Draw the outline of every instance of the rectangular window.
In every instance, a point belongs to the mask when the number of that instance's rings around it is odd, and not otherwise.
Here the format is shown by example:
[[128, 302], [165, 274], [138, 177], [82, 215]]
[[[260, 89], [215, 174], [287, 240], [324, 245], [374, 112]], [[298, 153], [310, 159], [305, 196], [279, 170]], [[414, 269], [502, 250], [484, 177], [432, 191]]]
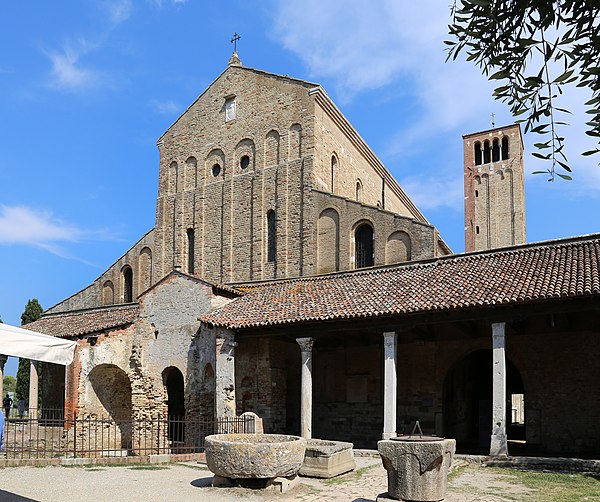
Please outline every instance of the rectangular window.
[[235, 98], [228, 98], [225, 102], [225, 121], [227, 122], [235, 119], [236, 117], [236, 103]]

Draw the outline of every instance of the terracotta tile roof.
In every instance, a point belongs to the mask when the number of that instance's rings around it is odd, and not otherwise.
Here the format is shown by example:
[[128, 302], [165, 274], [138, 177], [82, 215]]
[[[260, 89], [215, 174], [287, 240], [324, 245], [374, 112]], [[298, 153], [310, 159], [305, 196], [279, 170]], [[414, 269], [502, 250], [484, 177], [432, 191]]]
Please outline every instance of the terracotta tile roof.
[[137, 319], [139, 311], [139, 304], [126, 304], [128, 305], [104, 307], [94, 309], [90, 309], [47, 315], [36, 321], [26, 325], [27, 329], [49, 335], [60, 337], [68, 337], [94, 333], [126, 325], [132, 323]]
[[497, 250], [457, 255], [399, 265], [314, 277], [237, 286], [247, 294], [200, 319], [208, 324], [237, 329], [336, 319], [377, 317], [421, 312], [440, 311], [524, 303], [555, 298], [565, 298], [600, 294], [600, 234], [590, 236], [531, 244]]

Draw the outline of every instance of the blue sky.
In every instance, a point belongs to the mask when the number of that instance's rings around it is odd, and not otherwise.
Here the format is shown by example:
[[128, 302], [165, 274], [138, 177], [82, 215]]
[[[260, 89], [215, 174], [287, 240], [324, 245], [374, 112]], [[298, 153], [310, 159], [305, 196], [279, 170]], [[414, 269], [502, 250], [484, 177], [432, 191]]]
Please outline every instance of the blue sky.
[[[37, 297], [45, 309], [87, 285], [154, 225], [158, 167], [157, 138], [225, 68], [233, 47], [229, 42], [235, 30], [242, 36], [237, 49], [244, 65], [320, 83], [456, 253], [463, 249], [462, 134], [489, 128], [492, 112], [498, 125], [513, 123], [506, 107], [490, 98], [492, 87], [473, 66], [461, 61], [445, 64], [444, 42], [450, 9], [438, 1], [304, 0], [300, 3], [287, 0], [208, 2], [193, 0], [83, 0], [53, 1], [4, 2], [0, 25], [0, 315], [4, 322], [18, 326], [27, 299]], [[566, 93], [561, 104], [575, 112], [565, 132], [575, 181], [548, 183], [544, 176], [528, 174], [545, 167], [529, 155], [537, 138], [526, 136], [526, 200], [528, 241], [540, 241], [600, 231], [600, 169], [597, 158], [581, 158], [578, 153], [592, 147], [583, 133], [585, 89]], [[10, 358], [6, 373], [15, 374], [15, 359]]]

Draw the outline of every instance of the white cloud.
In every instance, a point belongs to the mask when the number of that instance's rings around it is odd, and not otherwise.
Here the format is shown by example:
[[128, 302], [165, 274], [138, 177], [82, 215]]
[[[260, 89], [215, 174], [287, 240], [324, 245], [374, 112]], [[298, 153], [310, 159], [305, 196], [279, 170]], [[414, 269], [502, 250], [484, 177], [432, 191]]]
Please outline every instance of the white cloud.
[[92, 68], [82, 62], [83, 57], [101, 49], [111, 32], [130, 18], [133, 10], [132, 0], [104, 0], [100, 5], [108, 21], [108, 27], [104, 27], [97, 36], [82, 37], [65, 45], [61, 50], [49, 50], [45, 51], [52, 64], [50, 85], [58, 89], [68, 91], [77, 91], [94, 89], [100, 86], [114, 86], [114, 80], [106, 73]]
[[178, 113], [182, 111], [181, 107], [178, 104], [171, 100], [166, 101], [152, 100], [151, 103], [152, 108], [160, 114], [165, 115], [173, 115]]
[[[449, 5], [435, 0], [424, 0], [417, 2], [354, 0], [343, 2], [323, 2], [319, 0], [306, 0], [300, 3], [283, 0], [274, 0], [274, 37], [306, 63], [314, 79], [326, 78], [332, 80], [337, 98], [343, 101], [355, 99], [359, 93], [392, 85], [401, 90], [402, 96], [390, 104], [390, 113], [401, 113], [406, 99], [411, 99], [418, 112], [409, 127], [389, 133], [388, 145], [383, 154], [389, 158], [405, 158], [407, 154], [420, 154], [450, 135], [459, 138], [461, 134], [490, 127], [490, 115], [494, 112], [497, 126], [515, 122], [506, 105], [493, 99], [492, 94], [494, 85], [485, 79], [476, 66], [461, 59], [446, 63], [443, 40], [448, 39], [447, 26], [450, 21]], [[578, 190], [600, 190], [600, 169], [597, 158], [582, 158], [577, 155], [587, 147], [578, 148], [587, 139], [581, 126], [562, 129], [572, 154], [568, 157], [576, 170]], [[574, 109], [580, 99], [574, 88], [569, 90], [563, 107]], [[529, 154], [525, 165], [528, 172], [539, 168]], [[434, 173], [434, 166], [423, 173], [425, 177]], [[526, 143], [534, 143], [540, 138], [526, 138]], [[582, 110], [576, 113], [584, 119]], [[458, 166], [463, 163], [457, 158]]]
[[83, 232], [75, 226], [65, 223], [48, 212], [37, 211], [25, 206], [10, 206], [0, 205], [0, 244], [19, 244], [40, 247], [63, 257], [64, 252], [59, 243], [72, 242], [77, 242], [83, 238]]
[[61, 52], [51, 52], [47, 54], [52, 64], [52, 79], [51, 84], [55, 87], [65, 90], [71, 90], [80, 89], [92, 85], [94, 81], [95, 72], [90, 69], [83, 68], [79, 61], [82, 48], [76, 49], [72, 47], [67, 47]]
[[72, 259], [88, 264], [90, 263], [73, 255], [66, 249], [65, 245], [78, 243], [85, 240], [115, 240], [106, 231], [102, 230], [93, 231], [83, 230], [58, 218], [48, 211], [40, 211], [27, 206], [12, 206], [0, 205], [0, 245], [22, 245], [40, 248], [63, 258]]
[[171, 1], [165, 0], [148, 0], [148, 2], [159, 8], [162, 8], [165, 3], [170, 3], [174, 5], [181, 5], [185, 4], [189, 0], [169, 0]]
[[119, 0], [112, 2], [106, 2], [104, 5], [106, 9], [108, 14], [109, 20], [113, 25], [117, 25], [122, 23], [128, 19], [131, 15], [133, 10], [133, 6], [130, 0]]
[[406, 192], [419, 208], [423, 210], [437, 209], [446, 207], [459, 212], [463, 211], [463, 191], [462, 178], [455, 176], [444, 178], [435, 177], [429, 178], [417, 177], [407, 178], [400, 180], [401, 185]]

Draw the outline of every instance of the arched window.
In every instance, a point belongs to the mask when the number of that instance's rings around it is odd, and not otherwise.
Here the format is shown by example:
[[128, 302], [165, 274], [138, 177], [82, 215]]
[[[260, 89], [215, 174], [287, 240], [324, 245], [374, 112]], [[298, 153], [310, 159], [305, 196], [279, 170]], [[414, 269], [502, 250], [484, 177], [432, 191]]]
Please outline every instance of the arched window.
[[333, 209], [330, 208], [323, 211], [319, 217], [317, 225], [317, 274], [334, 272], [339, 270], [339, 214]]
[[356, 182], [356, 201], [362, 202], [362, 196], [363, 188], [362, 183], [360, 179], [359, 178]]
[[475, 165], [481, 165], [482, 163], [482, 153], [481, 144], [480, 142], [476, 142], [474, 146]]
[[355, 233], [355, 258], [356, 268], [360, 268], [372, 266], [374, 265], [374, 251], [373, 238], [374, 234], [372, 226], [366, 223], [365, 223], [356, 228]]
[[151, 286], [152, 282], [152, 250], [148, 247], [144, 247], [140, 252], [138, 263], [138, 268], [137, 272], [138, 278], [138, 291], [142, 292], [146, 290]]
[[501, 152], [502, 160], [504, 160], [508, 159], [509, 155], [509, 140], [508, 136], [504, 136], [502, 139], [502, 150]]
[[335, 189], [334, 190], [335, 184], [335, 172], [337, 169], [337, 165], [338, 163], [336, 155], [332, 155], [331, 160], [331, 193], [334, 193]]
[[188, 252], [187, 261], [187, 270], [190, 275], [194, 274], [194, 266], [195, 244], [195, 234], [194, 229], [189, 228], [186, 233], [187, 235], [187, 254]]
[[190, 157], [186, 160], [185, 167], [185, 190], [190, 190], [195, 188], [197, 183], [196, 177], [197, 175], [197, 161], [195, 157]]
[[265, 167], [277, 165], [280, 163], [280, 137], [279, 133], [275, 130], [271, 130], [266, 136], [265, 145]]
[[169, 193], [172, 194], [176, 193], [178, 189], [178, 166], [177, 162], [173, 161], [170, 165], [169, 172]]
[[114, 304], [114, 287], [112, 281], [109, 280], [104, 283], [102, 291], [102, 301], [103, 305], [109, 305]]
[[124, 267], [122, 272], [123, 282], [123, 299], [124, 303], [129, 303], [133, 302], [133, 272], [130, 266]]
[[483, 158], [484, 156], [483, 163], [486, 164], [490, 163], [491, 157], [490, 144], [488, 140], [487, 139], [484, 143]]
[[500, 148], [499, 141], [496, 137], [493, 141], [492, 154], [492, 161], [497, 163], [500, 159]]
[[391, 234], [388, 238], [385, 251], [385, 263], [388, 264], [410, 261], [411, 257], [411, 240], [409, 235], [406, 232], [398, 231]]
[[275, 211], [269, 210], [267, 213], [267, 262], [276, 262], [276, 218]]

